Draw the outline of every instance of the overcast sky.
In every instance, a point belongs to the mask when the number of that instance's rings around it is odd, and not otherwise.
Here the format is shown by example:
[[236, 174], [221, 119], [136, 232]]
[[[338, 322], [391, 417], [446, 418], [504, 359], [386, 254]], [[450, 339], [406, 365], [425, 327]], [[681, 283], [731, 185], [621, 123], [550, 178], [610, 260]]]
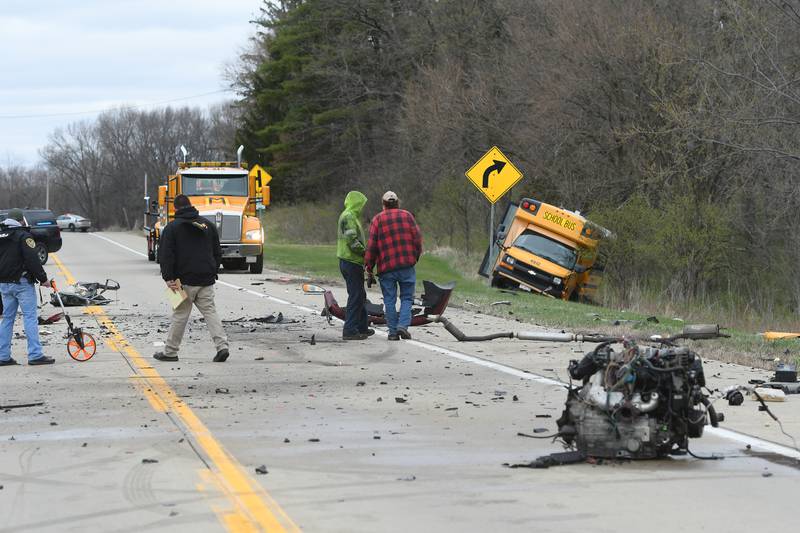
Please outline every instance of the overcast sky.
[[[231, 93], [206, 94], [227, 89], [222, 71], [226, 63], [233, 61], [255, 30], [250, 22], [258, 13], [261, 0], [0, 0], [0, 165], [11, 163], [34, 164], [39, 161], [38, 152], [54, 129], [76, 121], [93, 119], [98, 113], [66, 114], [101, 110], [116, 106], [145, 104], [205, 95], [175, 102], [170, 105], [207, 105], [232, 97]], [[146, 110], [159, 106], [145, 105]]]

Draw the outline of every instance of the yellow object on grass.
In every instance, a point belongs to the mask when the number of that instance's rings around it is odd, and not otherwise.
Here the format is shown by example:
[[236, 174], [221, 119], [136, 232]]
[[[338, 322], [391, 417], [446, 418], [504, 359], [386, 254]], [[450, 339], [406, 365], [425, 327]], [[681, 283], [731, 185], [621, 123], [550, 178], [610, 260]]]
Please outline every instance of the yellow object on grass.
[[800, 338], [800, 333], [794, 332], [783, 332], [767, 331], [762, 334], [765, 340], [773, 341], [776, 340], [796, 338]]

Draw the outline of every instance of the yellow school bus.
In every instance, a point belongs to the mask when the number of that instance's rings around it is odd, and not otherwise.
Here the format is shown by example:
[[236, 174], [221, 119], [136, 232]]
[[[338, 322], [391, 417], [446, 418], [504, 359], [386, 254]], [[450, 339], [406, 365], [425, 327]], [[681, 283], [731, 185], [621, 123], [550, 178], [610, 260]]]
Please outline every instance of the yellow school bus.
[[566, 300], [592, 300], [596, 293], [598, 284], [602, 276], [602, 267], [598, 260], [600, 241], [612, 235], [608, 230], [588, 220], [579, 213], [567, 210], [530, 198], [525, 198], [518, 204], [510, 204], [495, 234], [495, 245], [494, 254], [487, 250], [479, 274], [490, 278], [494, 286], [520, 289]]

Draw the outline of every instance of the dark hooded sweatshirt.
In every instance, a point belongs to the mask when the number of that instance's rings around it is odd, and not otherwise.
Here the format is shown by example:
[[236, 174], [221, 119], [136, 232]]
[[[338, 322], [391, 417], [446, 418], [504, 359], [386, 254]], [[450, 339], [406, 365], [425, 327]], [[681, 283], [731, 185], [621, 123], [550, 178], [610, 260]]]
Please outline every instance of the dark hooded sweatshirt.
[[218, 233], [215, 225], [199, 215], [196, 208], [190, 206], [176, 210], [175, 219], [164, 228], [160, 238], [158, 255], [162, 277], [166, 281], [179, 279], [183, 285], [196, 286], [209, 286], [214, 284], [217, 277], [217, 271], [221, 262], [221, 250]]

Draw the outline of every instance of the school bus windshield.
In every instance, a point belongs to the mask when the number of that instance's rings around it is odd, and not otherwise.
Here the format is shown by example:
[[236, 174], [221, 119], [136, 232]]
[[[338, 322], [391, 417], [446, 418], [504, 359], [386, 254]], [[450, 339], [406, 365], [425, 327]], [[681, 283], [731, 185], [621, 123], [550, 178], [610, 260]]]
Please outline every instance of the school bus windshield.
[[530, 230], [525, 230], [522, 234], [517, 237], [512, 246], [523, 249], [537, 256], [552, 262], [570, 270], [574, 269], [577, 258], [577, 251], [561, 243]]
[[188, 196], [231, 196], [248, 197], [248, 181], [246, 175], [225, 177], [217, 175], [192, 175], [190, 176], [182, 176], [182, 187], [181, 192]]

